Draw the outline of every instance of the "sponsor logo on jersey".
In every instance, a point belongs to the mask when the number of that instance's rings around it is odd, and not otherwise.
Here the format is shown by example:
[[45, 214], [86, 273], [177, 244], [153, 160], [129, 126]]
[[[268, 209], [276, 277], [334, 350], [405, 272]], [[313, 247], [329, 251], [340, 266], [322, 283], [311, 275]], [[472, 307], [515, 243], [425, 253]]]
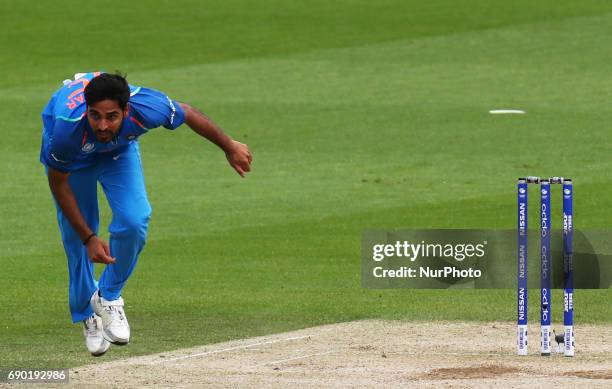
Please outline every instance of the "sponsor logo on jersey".
[[56, 161], [62, 163], [67, 163], [67, 161], [62, 160], [58, 158], [52, 153], [51, 152], [51, 157]]

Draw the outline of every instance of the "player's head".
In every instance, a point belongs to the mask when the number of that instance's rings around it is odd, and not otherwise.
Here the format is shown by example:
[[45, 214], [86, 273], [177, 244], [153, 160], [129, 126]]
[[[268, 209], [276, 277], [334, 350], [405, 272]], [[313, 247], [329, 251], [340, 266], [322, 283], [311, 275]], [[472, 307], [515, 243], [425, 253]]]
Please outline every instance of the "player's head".
[[118, 132], [128, 111], [128, 103], [130, 96], [129, 86], [124, 76], [117, 74], [112, 74], [104, 73], [91, 80], [85, 88], [84, 92], [87, 108], [87, 118], [92, 129], [98, 140], [102, 142], [110, 142]]

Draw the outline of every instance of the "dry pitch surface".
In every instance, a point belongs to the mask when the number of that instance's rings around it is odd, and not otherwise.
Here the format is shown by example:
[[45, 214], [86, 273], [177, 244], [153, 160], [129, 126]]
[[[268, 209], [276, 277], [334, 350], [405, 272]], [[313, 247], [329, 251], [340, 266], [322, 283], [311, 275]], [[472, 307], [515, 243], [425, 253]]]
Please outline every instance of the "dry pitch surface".
[[510, 323], [411, 323], [396, 321], [377, 321], [369, 320], [329, 325], [262, 337], [233, 341], [153, 355], [74, 368], [70, 372], [70, 384], [82, 386], [93, 383], [111, 386], [220, 387], [433, 387], [517, 387], [612, 387], [612, 326], [577, 326], [576, 331], [576, 357], [566, 359], [562, 354], [545, 357], [538, 356], [539, 326], [530, 326], [530, 355], [522, 358], [515, 355], [515, 325]]

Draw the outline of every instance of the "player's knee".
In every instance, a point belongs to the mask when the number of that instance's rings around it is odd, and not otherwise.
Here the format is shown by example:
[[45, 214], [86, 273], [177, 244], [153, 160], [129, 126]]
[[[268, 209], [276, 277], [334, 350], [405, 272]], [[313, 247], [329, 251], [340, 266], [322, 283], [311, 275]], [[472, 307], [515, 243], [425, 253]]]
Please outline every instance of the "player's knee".
[[111, 224], [111, 233], [115, 235], [124, 235], [146, 237], [146, 235], [151, 214], [150, 208], [139, 211], [135, 210], [124, 213], [117, 217], [113, 216], [114, 220]]

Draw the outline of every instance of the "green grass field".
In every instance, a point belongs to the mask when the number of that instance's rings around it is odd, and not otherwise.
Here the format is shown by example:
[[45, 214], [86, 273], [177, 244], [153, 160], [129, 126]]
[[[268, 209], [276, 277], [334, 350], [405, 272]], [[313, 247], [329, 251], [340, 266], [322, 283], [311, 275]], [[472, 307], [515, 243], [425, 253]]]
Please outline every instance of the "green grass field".
[[[150, 199], [154, 210], [147, 247], [124, 293], [133, 336], [129, 347], [114, 347], [102, 360], [124, 357], [335, 322], [367, 318], [418, 320], [515, 320], [515, 290], [363, 290], [360, 285], [360, 237], [365, 228], [513, 228], [515, 224], [515, 177], [527, 174], [571, 176], [575, 181], [576, 228], [610, 228], [612, 88], [610, 38], [612, 34], [612, 4], [605, 1], [488, 1], [466, 0], [398, 1], [194, 1], [114, 2], [103, 7], [76, 1], [1, 2], [0, 60], [1, 176], [0, 367], [69, 367], [93, 362], [84, 347], [80, 326], [71, 325], [67, 304], [67, 270], [51, 197], [38, 156], [41, 128], [40, 111], [60, 81], [79, 71], [121, 69], [132, 83], [156, 88], [202, 109], [234, 137], [249, 144], [254, 154], [254, 171], [243, 181], [229, 168], [222, 153], [183, 126], [174, 133], [159, 128], [140, 139]], [[612, 323], [611, 291], [577, 291], [575, 323]], [[493, 116], [487, 111], [497, 108], [526, 109], [527, 115]], [[535, 292], [530, 301], [533, 320], [537, 301]], [[103, 227], [109, 223], [109, 210], [103, 209]], [[559, 324], [559, 309], [552, 318]]]

